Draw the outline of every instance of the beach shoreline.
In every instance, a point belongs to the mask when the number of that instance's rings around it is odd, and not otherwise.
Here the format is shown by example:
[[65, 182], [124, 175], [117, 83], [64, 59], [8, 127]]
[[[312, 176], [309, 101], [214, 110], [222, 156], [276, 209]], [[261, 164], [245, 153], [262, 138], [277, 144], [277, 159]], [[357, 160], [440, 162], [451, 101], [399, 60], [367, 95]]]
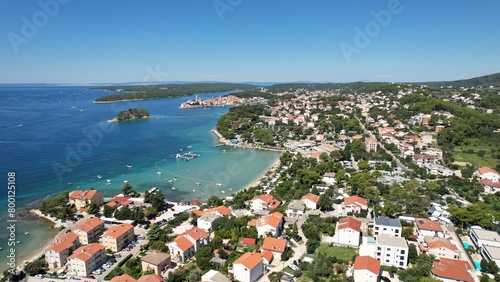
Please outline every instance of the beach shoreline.
[[284, 149], [272, 148], [268, 148], [256, 146], [239, 144], [232, 143], [231, 141], [225, 138], [215, 129], [214, 129], [210, 131], [218, 137], [218, 142], [219, 142], [227, 146], [244, 149], [253, 149], [265, 151], [269, 151], [278, 152], [282, 153], [288, 151]]

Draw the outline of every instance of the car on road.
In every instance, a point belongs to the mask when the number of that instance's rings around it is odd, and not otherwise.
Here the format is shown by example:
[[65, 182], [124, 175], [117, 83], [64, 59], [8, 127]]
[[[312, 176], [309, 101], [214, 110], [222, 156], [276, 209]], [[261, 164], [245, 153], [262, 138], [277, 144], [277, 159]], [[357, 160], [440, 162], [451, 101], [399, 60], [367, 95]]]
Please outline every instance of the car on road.
[[289, 266], [291, 269], [295, 271], [299, 269], [296, 265], [293, 264]]
[[43, 279], [44, 277], [44, 275], [42, 274], [38, 274], [34, 276], [36, 277], [34, 278]]
[[303, 238], [299, 235], [297, 235], [292, 238], [297, 242], [301, 241], [302, 239]]
[[62, 274], [57, 277], [57, 278], [61, 279], [65, 279], [68, 277], [66, 275]]
[[86, 278], [95, 279], [95, 276], [91, 275], [90, 275]]

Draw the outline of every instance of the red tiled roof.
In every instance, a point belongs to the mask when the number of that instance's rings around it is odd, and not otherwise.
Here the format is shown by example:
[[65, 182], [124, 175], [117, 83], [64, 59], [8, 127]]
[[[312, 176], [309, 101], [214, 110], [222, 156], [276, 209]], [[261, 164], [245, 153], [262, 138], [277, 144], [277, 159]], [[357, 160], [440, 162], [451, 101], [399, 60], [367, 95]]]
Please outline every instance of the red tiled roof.
[[248, 224], [248, 226], [260, 226], [269, 225], [275, 228], [277, 228], [280, 224], [283, 218], [283, 214], [279, 213], [280, 212], [276, 212], [258, 219], [251, 220]]
[[200, 239], [205, 239], [209, 237], [209, 234], [205, 231], [202, 229], [198, 227], [194, 227], [186, 231], [185, 234], [186, 234], [192, 238], [193, 240], [197, 241]]
[[256, 239], [252, 238], [244, 238], [243, 240], [242, 238], [241, 244], [254, 244], [256, 243]]
[[433, 240], [429, 240], [425, 243], [427, 243], [428, 249], [441, 248], [446, 248], [454, 251], [458, 251], [458, 247], [456, 245], [441, 239], [442, 238], [437, 238]]
[[214, 209], [223, 216], [226, 216], [230, 214], [231, 212], [231, 210], [225, 206], [221, 205], [223, 206], [220, 206]]
[[319, 196], [309, 193], [306, 195], [305, 195], [300, 199], [303, 201], [305, 200], [309, 200], [317, 204], [319, 200]]
[[193, 243], [183, 236], [178, 236], [174, 241], [178, 248], [182, 250], [184, 252], [189, 249], [193, 247], [194, 247]]
[[273, 254], [270, 250], [266, 249], [264, 250], [262, 250], [261, 254], [263, 258], [267, 260], [269, 264], [270, 263], [271, 263], [273, 259]]
[[277, 252], [282, 253], [285, 251], [287, 243], [287, 241], [283, 239], [281, 239], [270, 237], [265, 237], [264, 240], [262, 247], [261, 245], [261, 250], [269, 250], [273, 252]]
[[162, 282], [163, 280], [163, 278], [159, 276], [158, 275], [153, 273], [153, 274], [141, 276], [137, 281], [138, 282]]
[[438, 261], [434, 261], [433, 264], [434, 267], [431, 270], [435, 276], [444, 278], [453, 279], [458, 281], [473, 282], [474, 280], [468, 271], [471, 268], [469, 262], [457, 260], [442, 258]]
[[356, 218], [348, 217], [344, 217], [339, 220], [337, 224], [337, 228], [340, 230], [341, 229], [345, 229], [349, 228], [354, 230], [358, 232], [361, 232], [360, 228], [361, 224], [361, 222], [360, 221], [355, 219]]
[[123, 274], [119, 276], [116, 276], [109, 281], [111, 282], [134, 282], [138, 281], [134, 279], [134, 278], [127, 274]]
[[500, 182], [494, 182], [489, 179], [485, 178], [481, 179], [480, 181], [482, 185], [496, 188], [500, 188]]
[[422, 230], [428, 230], [441, 232], [443, 231], [439, 223], [425, 218], [416, 218], [415, 221], [418, 228]]
[[236, 264], [243, 264], [247, 269], [251, 270], [255, 268], [258, 264], [262, 262], [262, 255], [258, 253], [248, 252], [247, 252], [235, 261], [234, 261], [233, 265]]
[[380, 273], [380, 263], [381, 262], [376, 259], [369, 256], [357, 256], [355, 260], [353, 267], [354, 270], [367, 270], [377, 275], [381, 274]]
[[122, 224], [113, 226], [104, 232], [103, 237], [107, 237], [118, 238], [127, 232], [134, 229], [134, 227], [130, 224], [124, 223], [126, 224]]
[[94, 217], [87, 219], [83, 219], [77, 222], [75, 227], [74, 230], [81, 230], [87, 233], [91, 231], [100, 225], [104, 225], [104, 221]]
[[119, 204], [124, 206], [132, 204], [133, 202], [130, 200], [131, 196], [117, 196], [112, 200]]
[[71, 232], [61, 235], [60, 237], [56, 239], [54, 243], [49, 246], [46, 250], [49, 251], [53, 251], [57, 253], [59, 253], [74, 246], [74, 242], [78, 240], [79, 236], [72, 232]]
[[78, 259], [82, 261], [87, 261], [92, 258], [94, 254], [95, 254], [102, 250], [106, 250], [104, 246], [98, 243], [92, 243], [94, 244], [90, 244], [83, 246], [82, 246], [75, 250], [72, 255], [67, 258], [70, 259]]
[[362, 205], [364, 206], [368, 206], [368, 205], [367, 201], [363, 198], [356, 196], [351, 196], [344, 199], [344, 205], [350, 205], [352, 204], [360, 206]]
[[479, 173], [482, 174], [491, 173], [499, 175], [498, 174], [500, 173], [495, 170], [491, 168], [487, 167], [482, 167], [478, 169]]

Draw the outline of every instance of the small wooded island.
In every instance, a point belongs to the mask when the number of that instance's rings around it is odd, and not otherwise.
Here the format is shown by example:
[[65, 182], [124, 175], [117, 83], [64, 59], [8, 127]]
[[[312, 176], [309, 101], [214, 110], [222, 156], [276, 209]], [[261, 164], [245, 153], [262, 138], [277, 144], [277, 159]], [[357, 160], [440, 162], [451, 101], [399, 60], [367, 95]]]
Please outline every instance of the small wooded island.
[[127, 110], [124, 110], [118, 113], [117, 117], [113, 118], [114, 119], [107, 121], [110, 122], [124, 121], [144, 118], [148, 118], [149, 116], [149, 112], [144, 108], [131, 108]]

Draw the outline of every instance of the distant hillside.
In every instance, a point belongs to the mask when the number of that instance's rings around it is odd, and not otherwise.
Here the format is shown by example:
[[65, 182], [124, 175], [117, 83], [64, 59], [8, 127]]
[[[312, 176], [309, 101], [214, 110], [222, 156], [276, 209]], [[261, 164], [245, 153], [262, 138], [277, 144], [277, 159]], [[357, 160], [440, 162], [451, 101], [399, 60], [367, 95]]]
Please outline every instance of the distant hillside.
[[113, 94], [101, 97], [96, 99], [95, 102], [113, 102], [129, 100], [136, 100], [155, 99], [176, 97], [201, 93], [220, 92], [235, 90], [244, 90], [256, 88], [256, 86], [247, 84], [223, 83], [192, 83], [188, 84], [168, 84], [146, 85], [122, 86], [114, 86], [95, 88], [98, 89], [102, 89], [112, 91], [122, 91], [126, 93]]
[[419, 84], [423, 84], [433, 86], [448, 86], [461, 87], [494, 86], [500, 86], [500, 73], [492, 74], [473, 78], [453, 81], [440, 81], [428, 82], [416, 83]]

